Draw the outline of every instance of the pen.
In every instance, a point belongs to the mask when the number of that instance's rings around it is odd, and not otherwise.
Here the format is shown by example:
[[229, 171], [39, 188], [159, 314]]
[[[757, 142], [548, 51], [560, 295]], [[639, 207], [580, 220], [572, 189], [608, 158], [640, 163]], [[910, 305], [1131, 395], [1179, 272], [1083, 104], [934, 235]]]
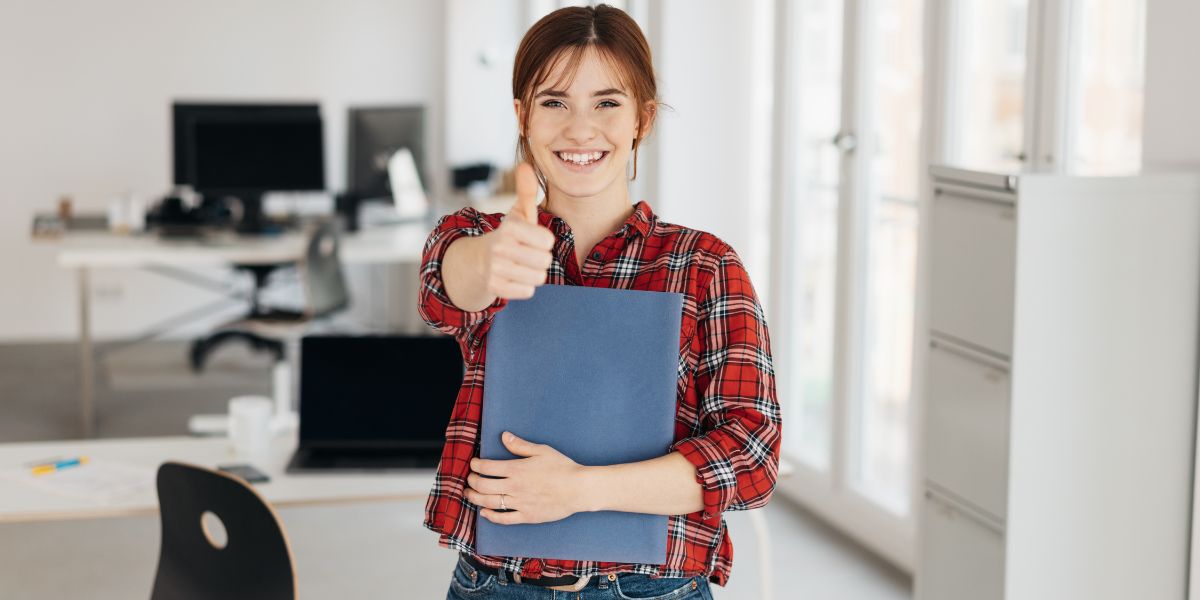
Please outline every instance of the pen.
[[42, 475], [55, 472], [64, 469], [88, 463], [88, 457], [82, 456], [75, 458], [64, 459], [33, 466], [32, 471], [33, 475]]

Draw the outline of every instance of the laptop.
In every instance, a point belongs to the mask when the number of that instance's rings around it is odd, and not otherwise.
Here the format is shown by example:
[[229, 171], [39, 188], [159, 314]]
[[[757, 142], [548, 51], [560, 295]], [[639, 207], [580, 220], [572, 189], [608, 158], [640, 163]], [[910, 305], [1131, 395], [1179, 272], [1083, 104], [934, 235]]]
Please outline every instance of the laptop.
[[300, 346], [299, 419], [299, 445], [287, 468], [288, 473], [342, 470], [378, 471], [436, 468], [444, 443], [444, 435], [465, 370], [457, 342], [449, 336], [409, 336], [381, 335], [365, 336], [323, 335], [303, 337]]

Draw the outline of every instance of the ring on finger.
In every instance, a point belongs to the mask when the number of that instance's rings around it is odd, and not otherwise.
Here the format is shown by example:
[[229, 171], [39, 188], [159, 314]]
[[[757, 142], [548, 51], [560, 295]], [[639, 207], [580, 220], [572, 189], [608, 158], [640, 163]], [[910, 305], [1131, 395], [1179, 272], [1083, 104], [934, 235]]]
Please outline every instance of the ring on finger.
[[505, 502], [505, 494], [501, 494], [500, 497], [500, 509], [503, 510], [508, 510], [508, 509]]

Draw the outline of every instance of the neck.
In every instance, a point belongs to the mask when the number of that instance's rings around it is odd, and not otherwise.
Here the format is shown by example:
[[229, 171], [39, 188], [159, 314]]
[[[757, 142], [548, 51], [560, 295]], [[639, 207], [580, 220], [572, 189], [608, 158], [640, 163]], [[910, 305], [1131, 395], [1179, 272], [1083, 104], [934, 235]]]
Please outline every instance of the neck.
[[573, 197], [552, 189], [544, 208], [563, 219], [573, 232], [577, 242], [594, 243], [614, 231], [632, 215], [633, 211], [626, 185], [622, 182], [595, 196], [585, 197]]

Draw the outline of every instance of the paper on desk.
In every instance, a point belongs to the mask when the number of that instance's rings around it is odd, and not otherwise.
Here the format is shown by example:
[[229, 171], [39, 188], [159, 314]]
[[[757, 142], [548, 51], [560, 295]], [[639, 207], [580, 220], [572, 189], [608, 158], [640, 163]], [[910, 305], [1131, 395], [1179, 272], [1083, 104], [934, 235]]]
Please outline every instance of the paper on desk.
[[101, 459], [91, 459], [85, 464], [41, 475], [33, 475], [30, 469], [22, 467], [0, 470], [0, 477], [28, 487], [54, 494], [104, 503], [112, 503], [153, 488], [155, 477], [154, 469], [142, 466]]

